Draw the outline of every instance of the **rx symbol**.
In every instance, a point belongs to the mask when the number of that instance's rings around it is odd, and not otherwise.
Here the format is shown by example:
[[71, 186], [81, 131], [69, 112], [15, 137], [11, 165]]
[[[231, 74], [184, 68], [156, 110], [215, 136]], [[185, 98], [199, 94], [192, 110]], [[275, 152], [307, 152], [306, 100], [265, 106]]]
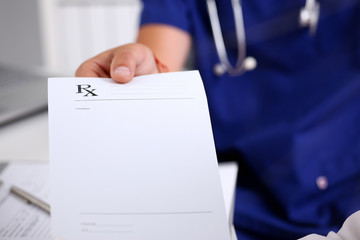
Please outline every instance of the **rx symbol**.
[[96, 90], [95, 88], [91, 89], [91, 85], [85, 84], [79, 84], [81, 85], [77, 85], [77, 91], [76, 93], [78, 94], [85, 93], [84, 96], [84, 97], [93, 96], [99, 96], [93, 92]]

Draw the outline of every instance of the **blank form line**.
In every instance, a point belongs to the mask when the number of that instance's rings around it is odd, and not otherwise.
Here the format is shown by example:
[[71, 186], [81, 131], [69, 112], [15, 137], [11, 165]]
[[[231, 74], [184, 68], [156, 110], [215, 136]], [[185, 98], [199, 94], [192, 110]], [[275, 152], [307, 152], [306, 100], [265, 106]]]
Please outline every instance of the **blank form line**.
[[183, 84], [166, 84], [155, 86], [151, 84], [142, 84], [142, 86], [141, 86], [134, 87], [136, 86], [129, 87], [131, 86], [122, 87], [125, 85], [120, 84], [121, 85], [117, 84], [108, 86], [109, 88], [116, 89], [137, 89], [147, 90], [160, 89], [181, 89], [188, 90], [189, 88]]
[[[137, 92], [133, 91], [132, 92], [126, 91], [113, 91], [109, 94], [114, 95], [118, 95], [122, 96], [127, 95], [149, 95], [149, 93], [148, 92], [140, 91]], [[168, 91], [166, 90], [161, 92], [159, 91], [151, 94], [153, 95], [190, 95], [186, 93], [188, 92], [180, 91]]]
[[84, 230], [81, 232], [92, 233], [102, 233], [100, 234], [109, 233], [121, 233], [125, 234], [129, 233], [128, 234], [133, 233], [133, 231], [109, 231], [103, 230], [105, 231], [97, 230]]
[[83, 226], [94, 227], [125, 227], [123, 228], [128, 227], [133, 227], [133, 225], [131, 224], [105, 224], [89, 223], [82, 223], [79, 225]]
[[[143, 91], [156, 90], [167, 90], [171, 91], [173, 90], [184, 91], [188, 91], [189, 89], [190, 88], [183, 87], [179, 85], [180, 86], [169, 86], [171, 87], [165, 86], [159, 86], [153, 87], [149, 85], [150, 86], [146, 88], [144, 87], [132, 88], [129, 90], [135, 91], [139, 91], [139, 90]], [[120, 88], [117, 86], [110, 86], [110, 91], [127, 91], [130, 89], [126, 88]]]
[[190, 211], [186, 212], [80, 212], [80, 215], [177, 215], [196, 214], [210, 214], [213, 212], [211, 211]]
[[109, 99], [87, 99], [81, 100], [83, 99], [74, 100], [78, 102], [91, 101], [136, 101], [153, 100], [188, 100], [195, 99], [192, 97], [185, 97], [183, 98], [127, 98]]

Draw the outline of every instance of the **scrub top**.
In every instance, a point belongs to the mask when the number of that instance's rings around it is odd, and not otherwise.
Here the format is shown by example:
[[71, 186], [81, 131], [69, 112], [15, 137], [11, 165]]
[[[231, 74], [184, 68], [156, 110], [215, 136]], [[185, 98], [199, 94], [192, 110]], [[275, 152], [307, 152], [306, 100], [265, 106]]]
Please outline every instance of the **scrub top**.
[[[239, 239], [295, 239], [310, 233], [325, 235], [330, 231], [337, 231], [348, 216], [360, 209], [360, 0], [320, 0], [320, 17], [315, 36], [309, 33], [309, 28], [299, 26], [299, 13], [306, 0], [242, 0], [248, 57], [253, 55], [258, 64], [256, 69], [234, 77], [227, 74], [216, 76], [213, 72], [213, 66], [219, 62], [213, 38], [205, 0], [144, 0], [141, 24], [161, 23], [177, 27], [191, 34], [193, 41], [195, 67], [202, 75], [207, 95], [215, 142], [219, 161], [238, 161], [239, 169], [234, 217], [234, 222]], [[236, 63], [237, 45], [231, 0], [217, 0], [217, 7], [226, 47], [231, 63]]]

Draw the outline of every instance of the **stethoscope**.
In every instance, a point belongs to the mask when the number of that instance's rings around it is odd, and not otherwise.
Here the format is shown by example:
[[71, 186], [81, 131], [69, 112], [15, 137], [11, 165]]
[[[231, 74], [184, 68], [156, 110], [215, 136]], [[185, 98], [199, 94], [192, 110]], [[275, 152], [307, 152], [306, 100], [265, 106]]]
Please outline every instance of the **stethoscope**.
[[[211, 26], [216, 49], [220, 62], [214, 65], [214, 73], [219, 77], [227, 72], [230, 75], [235, 76], [243, 74], [244, 72], [253, 70], [257, 67], [257, 62], [255, 58], [250, 56], [246, 56], [246, 41], [243, 18], [242, 7], [239, 0], [231, 0], [233, 10], [236, 34], [238, 48], [237, 59], [235, 66], [232, 65], [229, 60], [223, 38], [218, 15], [216, 4], [215, 0], [207, 0], [208, 14], [209, 12]], [[320, 4], [315, 0], [306, 0], [305, 6], [300, 10], [299, 21], [300, 26], [304, 27], [308, 26], [309, 28], [310, 34], [315, 34], [319, 16]]]

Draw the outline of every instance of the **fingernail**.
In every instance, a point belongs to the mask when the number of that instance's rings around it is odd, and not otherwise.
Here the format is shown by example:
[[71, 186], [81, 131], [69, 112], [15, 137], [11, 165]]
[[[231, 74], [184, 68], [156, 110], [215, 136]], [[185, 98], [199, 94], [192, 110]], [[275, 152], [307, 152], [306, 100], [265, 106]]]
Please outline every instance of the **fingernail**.
[[117, 67], [114, 71], [114, 75], [122, 76], [127, 77], [129, 77], [131, 74], [129, 68], [122, 66]]

